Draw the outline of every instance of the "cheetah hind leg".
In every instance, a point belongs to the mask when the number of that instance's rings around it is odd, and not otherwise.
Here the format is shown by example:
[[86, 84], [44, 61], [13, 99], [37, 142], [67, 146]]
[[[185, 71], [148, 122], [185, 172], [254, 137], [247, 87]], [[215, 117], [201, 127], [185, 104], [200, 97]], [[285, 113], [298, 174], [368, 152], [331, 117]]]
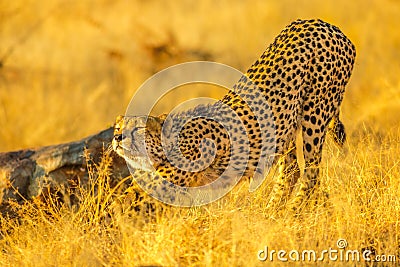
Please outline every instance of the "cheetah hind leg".
[[[308, 199], [315, 186], [319, 184], [318, 178], [319, 172], [319, 165], [321, 160], [323, 144], [326, 136], [326, 132], [320, 132], [311, 136], [307, 135], [305, 131], [313, 126], [309, 122], [303, 121], [303, 150], [305, 161], [305, 170], [303, 178], [299, 182], [294, 199], [289, 202], [289, 209], [296, 212], [298, 211], [305, 200]], [[339, 119], [339, 114], [337, 114], [332, 119], [328, 125], [328, 132], [332, 135], [335, 142], [339, 147], [343, 147], [343, 145], [346, 140], [346, 136], [344, 124]], [[329, 194], [323, 191], [322, 196], [325, 202], [329, 198]], [[319, 139], [319, 143], [315, 144], [315, 138]], [[314, 146], [309, 145], [314, 142]]]
[[[315, 132], [316, 126], [308, 121], [302, 121], [303, 152], [304, 156], [305, 164], [304, 174], [297, 184], [295, 197], [291, 200], [288, 206], [289, 209], [297, 213], [304, 206], [314, 190], [315, 187], [320, 183], [318, 178], [320, 170], [319, 166], [321, 161], [322, 153], [322, 149], [326, 134], [326, 132], [316, 131]], [[308, 134], [309, 131], [312, 130], [312, 134]], [[324, 124], [325, 122], [321, 123]]]
[[331, 121], [328, 126], [329, 133], [332, 135], [335, 142], [339, 147], [342, 147], [346, 140], [346, 134], [344, 124], [339, 120], [339, 116], [337, 114]]
[[286, 153], [279, 158], [278, 164], [279, 170], [279, 174], [274, 185], [271, 196], [270, 200], [267, 205], [267, 208], [278, 209], [284, 205], [287, 201], [296, 183], [300, 176], [300, 171], [299, 166], [297, 160], [295, 143], [293, 141], [289, 143], [289, 147]]

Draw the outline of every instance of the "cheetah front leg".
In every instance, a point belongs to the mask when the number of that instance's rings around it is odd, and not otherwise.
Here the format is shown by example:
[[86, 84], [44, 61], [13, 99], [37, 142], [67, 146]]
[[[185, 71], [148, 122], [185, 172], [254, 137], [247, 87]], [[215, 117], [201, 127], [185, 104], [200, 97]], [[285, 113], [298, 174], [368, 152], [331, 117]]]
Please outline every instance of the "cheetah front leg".
[[297, 159], [295, 141], [293, 140], [287, 143], [289, 144], [285, 147], [286, 153], [279, 158], [278, 164], [279, 170], [279, 174], [274, 185], [272, 192], [270, 201], [268, 203], [267, 208], [274, 208], [279, 207], [285, 203], [292, 192], [293, 188], [300, 176], [300, 171]]

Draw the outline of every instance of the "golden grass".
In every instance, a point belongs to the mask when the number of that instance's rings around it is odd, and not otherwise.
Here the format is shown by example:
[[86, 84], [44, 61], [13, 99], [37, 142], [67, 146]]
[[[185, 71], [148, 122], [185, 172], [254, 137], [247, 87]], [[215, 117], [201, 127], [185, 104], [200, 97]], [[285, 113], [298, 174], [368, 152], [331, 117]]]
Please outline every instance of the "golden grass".
[[[150, 264], [170, 266], [258, 266], [271, 264], [257, 260], [257, 252], [267, 246], [271, 249], [308, 249], [321, 250], [336, 247], [336, 240], [346, 238], [350, 249], [374, 248], [377, 254], [396, 255], [399, 262], [400, 172], [400, 75], [400, 32], [398, 28], [400, 5], [397, 1], [383, 0], [349, 1], [345, 0], [327, 1], [203, 1], [196, 4], [186, 1], [48, 1], [4, 1], [0, 3], [0, 60], [0, 152], [79, 139], [102, 129], [118, 115], [123, 114], [135, 90], [156, 71], [179, 62], [204, 59], [208, 53], [216, 60], [244, 71], [283, 27], [296, 18], [318, 17], [338, 25], [357, 47], [356, 65], [341, 108], [349, 139], [341, 152], [329, 139], [325, 149], [321, 175], [321, 185], [314, 197], [328, 193], [329, 199], [307, 207], [297, 219], [285, 212], [277, 212], [265, 209], [269, 183], [254, 193], [249, 193], [247, 184], [243, 183], [221, 200], [203, 207], [186, 209], [157, 207], [154, 217], [128, 210], [121, 212], [110, 212], [117, 201], [108, 182], [107, 157], [101, 167], [92, 166], [90, 186], [79, 191], [82, 205], [74, 208], [52, 204], [27, 204], [16, 211], [22, 216], [17, 220], [1, 217], [0, 266], [134, 266]], [[330, 261], [334, 265], [345, 266], [350, 263]]]
[[[150, 215], [127, 209], [123, 212], [115, 206], [118, 202], [108, 181], [109, 158], [105, 157], [99, 166], [91, 166], [90, 178], [91, 184], [87, 189], [82, 188], [79, 195], [82, 203], [79, 207], [58, 206], [54, 204], [27, 204], [23, 207], [17, 206], [17, 212], [22, 217], [18, 220], [1, 218], [1, 246], [0, 263], [16, 266], [90, 266], [134, 266], [152, 264], [167, 266], [207, 265], [212, 266], [253, 266], [262, 264], [257, 258], [257, 252], [267, 246], [271, 249], [297, 250], [310, 249], [321, 251], [330, 247], [335, 250], [338, 238], [345, 238], [349, 245], [348, 249], [374, 248], [377, 254], [399, 255], [399, 238], [400, 186], [398, 179], [400, 172], [400, 161], [392, 156], [400, 152], [399, 138], [391, 136], [378, 140], [368, 134], [358, 145], [349, 145], [345, 154], [339, 153], [331, 141], [326, 152], [331, 158], [322, 168], [321, 185], [313, 197], [320, 202], [308, 207], [296, 218], [289, 213], [265, 209], [266, 195], [269, 189], [266, 185], [254, 193], [248, 193], [248, 184], [243, 182], [223, 199], [206, 206], [194, 208], [180, 208], [164, 207], [147, 197], [144, 201], [154, 203], [156, 211]], [[317, 199], [321, 192], [329, 192], [329, 200]], [[346, 266], [346, 262], [329, 261], [333, 264]]]

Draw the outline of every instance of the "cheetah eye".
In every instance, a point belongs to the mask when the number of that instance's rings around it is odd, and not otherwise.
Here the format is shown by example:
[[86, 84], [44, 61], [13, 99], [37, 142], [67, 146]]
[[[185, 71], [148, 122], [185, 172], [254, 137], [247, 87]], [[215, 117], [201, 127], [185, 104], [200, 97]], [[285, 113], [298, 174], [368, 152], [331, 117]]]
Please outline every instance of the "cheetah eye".
[[142, 126], [138, 126], [133, 128], [131, 133], [132, 135], [139, 131], [143, 129], [145, 129], [147, 128]]

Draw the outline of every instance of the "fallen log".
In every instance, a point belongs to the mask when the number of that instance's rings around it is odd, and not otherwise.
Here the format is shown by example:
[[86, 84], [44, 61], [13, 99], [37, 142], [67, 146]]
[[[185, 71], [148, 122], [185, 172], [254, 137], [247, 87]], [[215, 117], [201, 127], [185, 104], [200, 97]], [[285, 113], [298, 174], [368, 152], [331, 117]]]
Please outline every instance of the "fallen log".
[[[61, 144], [48, 146], [35, 149], [27, 149], [10, 152], [0, 153], [0, 203], [11, 200], [19, 202], [36, 197], [42, 194], [43, 190], [52, 187], [70, 186], [72, 180], [77, 179], [81, 182], [87, 181], [88, 174], [86, 153], [90, 154], [90, 160], [95, 163], [99, 162], [104, 151], [110, 146], [113, 136], [113, 126], [95, 134], [77, 141]], [[111, 169], [112, 174], [111, 178], [128, 176], [129, 172], [124, 160], [113, 152], [111, 154], [113, 162]]]

